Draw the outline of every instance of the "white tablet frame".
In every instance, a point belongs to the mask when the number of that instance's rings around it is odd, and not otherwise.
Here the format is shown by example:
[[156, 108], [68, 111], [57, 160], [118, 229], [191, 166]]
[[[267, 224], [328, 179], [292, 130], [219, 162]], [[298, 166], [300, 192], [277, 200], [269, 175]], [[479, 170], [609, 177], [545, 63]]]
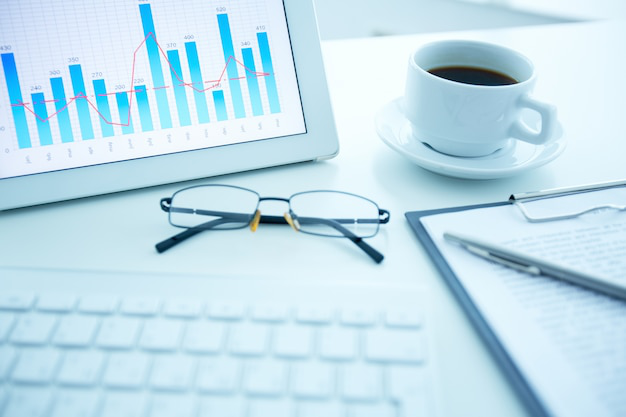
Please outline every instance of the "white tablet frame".
[[314, 7], [312, 0], [283, 0], [306, 126], [306, 133], [197, 150], [44, 173], [0, 179], [0, 210], [10, 209], [170, 183], [291, 163], [333, 158], [339, 152], [339, 145], [324, 70]]

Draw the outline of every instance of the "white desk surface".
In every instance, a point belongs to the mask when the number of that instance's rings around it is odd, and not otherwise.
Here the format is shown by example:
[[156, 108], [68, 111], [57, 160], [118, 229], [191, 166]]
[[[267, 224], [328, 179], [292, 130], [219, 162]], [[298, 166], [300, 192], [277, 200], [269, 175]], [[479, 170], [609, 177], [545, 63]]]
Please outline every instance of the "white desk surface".
[[[599, 22], [498, 30], [332, 41], [323, 45], [330, 88], [341, 147], [339, 156], [329, 161], [287, 166], [123, 193], [0, 213], [0, 265], [17, 265], [201, 273], [291, 277], [295, 279], [342, 280], [356, 283], [383, 282], [426, 287], [433, 307], [431, 321], [437, 346], [438, 378], [442, 392], [444, 416], [524, 416], [526, 412], [411, 231], [403, 215], [407, 211], [503, 200], [511, 193], [626, 178], [626, 55], [622, 46], [626, 33], [625, 22]], [[473, 38], [499, 43], [521, 50], [535, 62], [540, 77], [534, 95], [557, 105], [569, 146], [559, 158], [544, 167], [507, 179], [476, 181], [449, 178], [427, 172], [388, 148], [376, 135], [373, 116], [383, 104], [402, 95], [408, 55], [418, 45], [437, 38]], [[247, 230], [201, 234], [163, 254], [157, 254], [153, 244], [179, 231], [167, 223], [166, 214], [159, 209], [159, 199], [184, 186], [201, 182], [228, 183], [255, 189], [263, 195], [286, 196], [301, 190], [326, 188], [350, 191], [372, 198], [391, 213], [391, 220], [370, 243], [387, 256], [379, 266], [348, 241], [295, 234], [288, 226], [262, 225], [254, 235]], [[263, 207], [268, 215], [283, 207]]]

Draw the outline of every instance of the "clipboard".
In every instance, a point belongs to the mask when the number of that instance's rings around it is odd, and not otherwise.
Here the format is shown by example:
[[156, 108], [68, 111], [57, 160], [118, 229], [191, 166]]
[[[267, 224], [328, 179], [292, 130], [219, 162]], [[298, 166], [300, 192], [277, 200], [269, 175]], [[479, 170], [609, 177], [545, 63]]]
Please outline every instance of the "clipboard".
[[[421, 211], [406, 211], [405, 215], [413, 231], [459, 303], [483, 341], [510, 382], [531, 415], [546, 417], [555, 415], [525, 377], [522, 371], [510, 353], [505, 347], [494, 330], [488, 318], [483, 315], [472, 297], [434, 241], [432, 236], [422, 222], [423, 217], [441, 214], [463, 212], [471, 210], [505, 206], [522, 205], [526, 202], [550, 198], [557, 198], [574, 194], [619, 187], [626, 187], [626, 180], [609, 182], [517, 194], [513, 194], [505, 201]], [[590, 207], [585, 213], [606, 209], [606, 204]], [[626, 207], [616, 205], [610, 209], [621, 210], [626, 210]]]

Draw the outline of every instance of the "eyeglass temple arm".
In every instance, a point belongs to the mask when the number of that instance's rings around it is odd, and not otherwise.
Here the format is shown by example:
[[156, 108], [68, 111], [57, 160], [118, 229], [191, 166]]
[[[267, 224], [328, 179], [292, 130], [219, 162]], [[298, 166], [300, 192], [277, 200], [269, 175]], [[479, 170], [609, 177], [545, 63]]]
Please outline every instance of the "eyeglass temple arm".
[[187, 229], [182, 232], [175, 235], [167, 239], [156, 244], [155, 247], [158, 253], [161, 253], [180, 243], [193, 236], [203, 231], [211, 229], [219, 225], [232, 222], [233, 221], [229, 219], [215, 219]]
[[[297, 217], [297, 220], [302, 223], [320, 223], [328, 225], [340, 232], [354, 243], [377, 263], [381, 263], [385, 256], [383, 255], [367, 243], [362, 238], [357, 236], [343, 226], [337, 221], [333, 219], [306, 217]], [[387, 223], [389, 220], [389, 213], [387, 210], [379, 209], [379, 213], [382, 217], [379, 219], [379, 223]]]
[[[352, 241], [360, 248], [365, 252], [377, 263], [381, 263], [385, 256], [383, 255], [367, 243], [361, 238], [355, 235], [347, 229], [342, 226], [342, 225], [331, 220], [330, 224]], [[389, 211], [383, 209], [379, 209], [379, 215], [378, 224], [385, 224], [389, 222], [390, 216]]]
[[[342, 226], [341, 223], [353, 223], [355, 219], [333, 219], [306, 217], [296, 217], [302, 223], [321, 223], [326, 224], [334, 228], [354, 243], [372, 258], [377, 263], [381, 263], [385, 256], [383, 255], [367, 243], [362, 238], [355, 235], [349, 230]], [[359, 219], [361, 223], [374, 223], [385, 224], [389, 222], [390, 216], [389, 210], [379, 209], [379, 219]], [[263, 216], [262, 214], [260, 221], [261, 223], [284, 224], [288, 222], [282, 216]]]
[[[221, 224], [232, 222], [232, 220], [223, 218], [209, 221], [183, 231], [175, 235], [156, 244], [155, 247], [158, 253], [162, 253], [176, 245], [201, 232], [215, 227]], [[379, 263], [383, 260], [384, 256], [360, 238], [356, 236], [336, 222], [327, 219], [299, 218], [299, 220], [309, 223], [324, 223], [333, 227], [342, 233], [346, 237], [352, 241], [371, 257], [375, 262]], [[287, 224], [287, 221], [282, 216], [261, 216], [260, 222], [268, 224]]]
[[[174, 246], [203, 231], [211, 229], [225, 223], [240, 221], [239, 216], [235, 213], [229, 213], [231, 218], [224, 217], [208, 221], [199, 225], [187, 229], [171, 237], [156, 244], [155, 247], [158, 253], [162, 253]], [[163, 211], [168, 212], [193, 213], [207, 215], [220, 215], [224, 216], [226, 213], [205, 211], [186, 208], [174, 207], [171, 206], [172, 197], [168, 197], [160, 199], [160, 206]]]
[[[339, 223], [343, 222], [339, 219], [332, 219], [305, 217], [298, 217], [298, 221], [305, 223], [321, 223], [326, 224], [334, 228], [354, 243], [377, 263], [383, 262], [384, 256], [361, 238], [355, 235], [349, 230], [344, 227]], [[284, 224], [288, 222], [282, 216], [265, 216], [261, 215], [260, 223], [277, 224]], [[376, 222], [383, 224], [389, 223], [390, 215], [389, 211], [383, 209], [379, 209], [379, 214], [380, 218], [376, 220], [372, 220], [371, 223]], [[350, 220], [348, 221], [352, 222], [355, 220]]]
[[369, 256], [377, 263], [381, 263], [385, 257], [382, 254], [367, 243], [360, 237], [352, 237], [346, 236], [354, 243]]

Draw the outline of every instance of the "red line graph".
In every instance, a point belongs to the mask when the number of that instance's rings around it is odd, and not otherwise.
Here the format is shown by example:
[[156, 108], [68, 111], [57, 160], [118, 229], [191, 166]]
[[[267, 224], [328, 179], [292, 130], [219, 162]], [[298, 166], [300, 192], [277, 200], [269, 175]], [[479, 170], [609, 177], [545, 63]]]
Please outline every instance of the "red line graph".
[[[70, 104], [79, 99], [87, 100], [88, 104], [105, 123], [116, 126], [130, 126], [131, 114], [133, 107], [133, 93], [142, 92], [142, 91], [135, 90], [134, 86], [137, 55], [150, 36], [154, 40], [161, 54], [167, 63], [172, 73], [180, 84], [177, 85], [187, 87], [195, 91], [201, 93], [211, 90], [220, 86], [223, 81], [232, 80], [239, 80], [246, 79], [247, 76], [229, 79], [225, 76], [228, 66], [233, 61], [239, 66], [243, 68], [246, 73], [256, 77], [271, 75], [269, 73], [253, 71], [233, 56], [229, 57], [224, 66], [218, 79], [203, 81], [203, 84], [210, 84], [205, 88], [199, 88], [194, 85], [199, 83], [185, 82], [180, 74], [176, 72], [168, 58], [166, 53], [156, 39], [151, 31], [137, 47], [133, 54], [130, 89], [123, 92], [130, 93], [128, 115], [126, 123], [110, 121], [99, 111], [97, 107], [84, 92], [80, 92], [73, 97], [64, 99], [66, 104], [55, 112], [44, 118], [38, 115], [30, 105], [45, 103], [57, 103], [62, 100], [54, 99], [36, 103], [23, 102], [10, 105], [13, 107], [23, 107], [36, 118], [42, 122], [46, 122], [68, 108]], [[153, 87], [152, 90], [166, 89], [172, 86], [163, 86]], [[104, 96], [115, 95], [120, 92], [116, 92], [97, 95]]]

